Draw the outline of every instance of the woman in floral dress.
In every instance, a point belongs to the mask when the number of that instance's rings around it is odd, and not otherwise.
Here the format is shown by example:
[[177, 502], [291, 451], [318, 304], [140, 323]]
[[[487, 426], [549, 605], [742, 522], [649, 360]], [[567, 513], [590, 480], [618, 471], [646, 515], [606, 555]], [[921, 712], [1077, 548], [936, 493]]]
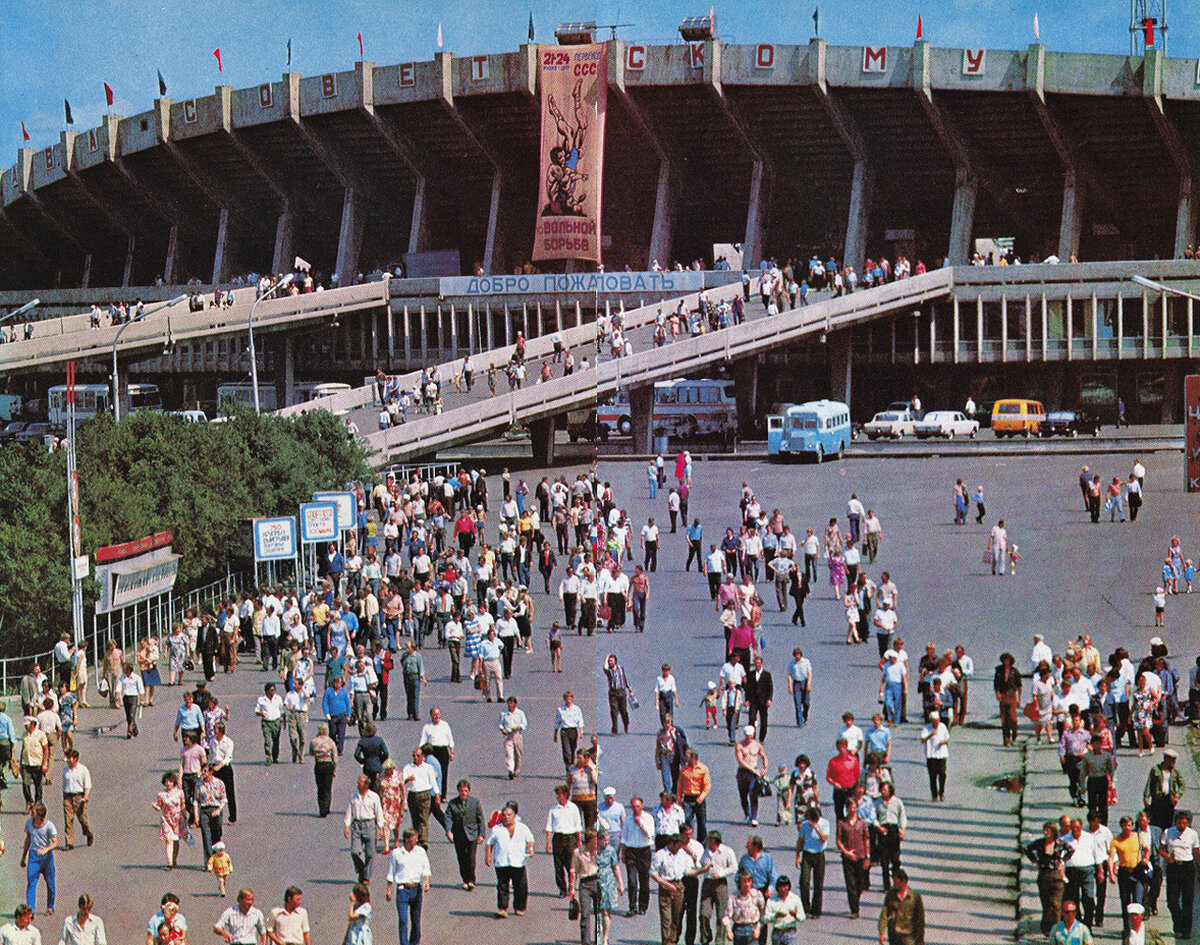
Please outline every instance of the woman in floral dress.
[[[402, 832], [402, 818], [405, 807], [405, 792], [403, 776], [393, 760], [389, 758], [383, 765], [379, 786], [379, 791], [383, 809], [385, 834], [384, 839], [385, 849], [390, 850], [401, 842]], [[395, 836], [393, 843], [393, 832]]]
[[179, 785], [178, 775], [173, 771], [167, 771], [162, 778], [163, 790], [158, 793], [151, 806], [161, 814], [160, 836], [166, 846], [167, 869], [173, 869], [177, 860], [180, 842], [188, 837], [185, 796]]
[[1155, 693], [1147, 686], [1145, 674], [1138, 677], [1137, 687], [1132, 696], [1132, 712], [1131, 725], [1139, 734], [1139, 757], [1143, 756], [1144, 750], [1148, 748], [1152, 756], [1155, 750], [1151, 732], [1154, 710], [1156, 704]]
[[208, 703], [204, 713], [205, 738], [203, 743], [205, 748], [211, 751], [215, 748], [218, 740], [215, 734], [215, 727], [218, 722], [228, 722], [228, 711], [220, 705], [217, 696], [209, 694]]
[[609, 935], [612, 909], [616, 909], [620, 899], [624, 894], [624, 886], [618, 866], [616, 849], [608, 843], [607, 832], [601, 827], [598, 832], [598, 847], [597, 862], [600, 892], [600, 905], [602, 936], [601, 945], [609, 945]]

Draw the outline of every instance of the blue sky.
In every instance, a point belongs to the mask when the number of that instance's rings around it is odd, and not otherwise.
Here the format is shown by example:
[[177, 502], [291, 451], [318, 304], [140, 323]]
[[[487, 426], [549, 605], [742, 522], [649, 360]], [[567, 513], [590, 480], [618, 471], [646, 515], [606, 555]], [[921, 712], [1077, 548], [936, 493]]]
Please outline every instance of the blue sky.
[[[158, 2], [143, 0], [5, 0], [0, 18], [0, 166], [9, 166], [22, 143], [20, 123], [24, 121], [35, 148], [54, 143], [63, 127], [63, 98], [70, 100], [77, 130], [95, 126], [105, 110], [103, 81], [115, 91], [114, 113], [129, 116], [149, 109], [158, 92], [156, 70], [162, 69], [170, 97], [180, 100], [210, 93], [217, 83], [252, 87], [285, 71], [287, 38], [293, 40], [292, 70], [310, 74], [347, 69], [358, 57], [357, 33], [362, 30], [366, 57], [382, 65], [432, 57], [440, 21], [446, 49], [460, 55], [511, 50], [526, 40], [529, 14], [533, 12], [538, 42], [553, 41], [554, 26], [569, 19], [634, 24], [619, 33], [629, 40], [675, 42], [682, 17], [707, 13], [709, 1], [613, 0], [474, 0], [465, 13], [461, 0], [331, 2], [327, 0], [202, 0]], [[779, 2], [741, 0], [715, 3], [720, 36], [732, 42], [803, 42], [812, 36], [812, 6], [820, 6], [821, 35], [836, 45], [912, 44], [918, 12], [922, 15], [925, 35], [935, 46], [1019, 49], [1033, 41], [1032, 18], [1038, 13], [1042, 41], [1053, 50], [1128, 54], [1129, 0], [794, 0], [781, 20]], [[1200, 5], [1191, 0], [1168, 0], [1172, 56], [1200, 56]], [[213, 48], [221, 48], [224, 72], [218, 75]]]

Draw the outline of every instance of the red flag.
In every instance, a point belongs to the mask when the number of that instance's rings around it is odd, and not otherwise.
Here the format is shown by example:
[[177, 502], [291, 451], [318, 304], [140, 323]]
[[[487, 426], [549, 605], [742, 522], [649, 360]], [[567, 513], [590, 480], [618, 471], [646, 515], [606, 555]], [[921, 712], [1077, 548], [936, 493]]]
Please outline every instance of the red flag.
[[21, 124], [22, 132], [24, 141], [30, 141], [30, 136], [22, 120]]
[[218, 66], [218, 71], [221, 72], [223, 71], [221, 59], [221, 55], [219, 47], [214, 50], [213, 53], [216, 59]]
[[917, 40], [921, 40], [923, 37], [923, 24], [922, 17], [919, 13], [918, 18], [916, 37]]
[[1144, 38], [1144, 44], [1146, 48], [1153, 48], [1155, 40], [1154, 37], [1156, 22], [1155, 18], [1147, 18], [1143, 20]]
[[358, 42], [360, 47], [360, 59], [364, 58], [363, 44], [363, 40], [361, 30], [357, 35]]
[[106, 82], [103, 82], [107, 105], [111, 107], [114, 103], [114, 94], [110, 85]]

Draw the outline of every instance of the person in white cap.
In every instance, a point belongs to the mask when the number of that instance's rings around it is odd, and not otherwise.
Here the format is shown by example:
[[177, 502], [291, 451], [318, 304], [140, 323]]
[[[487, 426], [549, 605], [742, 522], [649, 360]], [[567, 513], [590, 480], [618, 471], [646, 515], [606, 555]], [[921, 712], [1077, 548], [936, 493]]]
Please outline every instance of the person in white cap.
[[1045, 643], [1044, 636], [1039, 633], [1034, 635], [1034, 645], [1031, 652], [1030, 659], [1031, 671], [1036, 672], [1040, 664], [1043, 662], [1051, 664], [1053, 660], [1053, 652], [1049, 645]]
[[597, 822], [606, 832], [606, 843], [615, 849], [619, 846], [621, 830], [625, 821], [625, 806], [616, 800], [617, 789], [609, 785], [603, 792], [603, 800], [597, 811]]
[[1144, 908], [1141, 904], [1135, 902], [1129, 904], [1126, 909], [1126, 941], [1127, 945], [1145, 945]]

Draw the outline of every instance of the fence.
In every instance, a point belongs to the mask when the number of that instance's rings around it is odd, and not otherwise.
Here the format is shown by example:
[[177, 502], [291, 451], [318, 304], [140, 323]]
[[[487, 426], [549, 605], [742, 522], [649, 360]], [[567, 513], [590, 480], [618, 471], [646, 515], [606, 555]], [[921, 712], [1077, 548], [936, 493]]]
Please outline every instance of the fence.
[[[92, 614], [91, 633], [85, 632], [82, 648], [90, 654], [89, 670], [93, 675], [109, 639], [115, 640], [131, 660], [139, 640], [148, 636], [161, 637], [169, 633], [172, 626], [182, 618], [189, 608], [199, 611], [239, 591], [243, 587], [242, 576], [236, 572], [229, 572], [226, 577], [178, 595], [173, 593], [106, 615]], [[8, 696], [18, 691], [21, 679], [30, 672], [36, 662], [49, 677], [53, 675], [53, 649], [37, 654], [0, 659], [0, 696]]]

